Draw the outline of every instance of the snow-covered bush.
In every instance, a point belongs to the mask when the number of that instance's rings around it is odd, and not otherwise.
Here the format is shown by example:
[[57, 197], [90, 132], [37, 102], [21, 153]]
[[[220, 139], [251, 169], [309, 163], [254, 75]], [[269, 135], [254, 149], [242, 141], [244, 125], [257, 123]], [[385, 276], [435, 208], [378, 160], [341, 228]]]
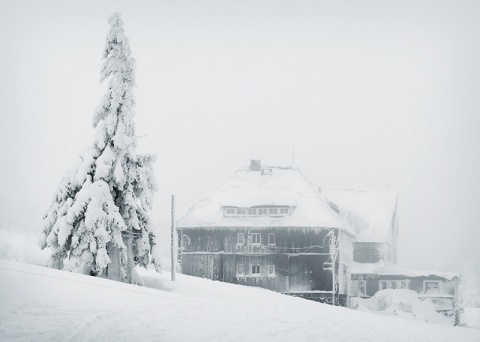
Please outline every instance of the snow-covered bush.
[[135, 265], [146, 266], [156, 253], [156, 243], [152, 224], [147, 212], [152, 207], [153, 193], [158, 189], [153, 172], [154, 155], [137, 155], [135, 151], [136, 144], [134, 116], [135, 101], [133, 91], [135, 80], [135, 62], [131, 55], [128, 38], [124, 34], [123, 23], [118, 12], [109, 17], [110, 30], [107, 35], [103, 56], [104, 61], [101, 71], [101, 81], [108, 80], [108, 88], [93, 116], [93, 125], [95, 132], [93, 145], [82, 153], [73, 167], [66, 172], [57, 190], [52, 203], [44, 218], [44, 229], [41, 238], [41, 248], [50, 247], [53, 252], [48, 266], [61, 269], [66, 258], [70, 258], [69, 262], [70, 268], [77, 268], [83, 264], [90, 265], [92, 270], [99, 273], [106, 271], [109, 277], [130, 283], [134, 282], [133, 269]]

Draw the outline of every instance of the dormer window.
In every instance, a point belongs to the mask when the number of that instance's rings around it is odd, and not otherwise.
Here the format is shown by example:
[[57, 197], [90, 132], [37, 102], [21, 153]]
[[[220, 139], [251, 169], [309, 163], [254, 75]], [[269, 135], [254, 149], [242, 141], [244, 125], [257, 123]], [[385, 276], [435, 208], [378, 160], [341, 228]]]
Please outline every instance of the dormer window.
[[278, 213], [278, 209], [276, 208], [270, 208], [269, 210], [269, 214], [272, 215], [277, 215]]
[[250, 216], [261, 216], [265, 215], [272, 216], [284, 216], [290, 214], [292, 208], [288, 207], [274, 206], [267, 206], [265, 207], [246, 207], [242, 208], [230, 207], [223, 207], [223, 212], [225, 217], [229, 217]]

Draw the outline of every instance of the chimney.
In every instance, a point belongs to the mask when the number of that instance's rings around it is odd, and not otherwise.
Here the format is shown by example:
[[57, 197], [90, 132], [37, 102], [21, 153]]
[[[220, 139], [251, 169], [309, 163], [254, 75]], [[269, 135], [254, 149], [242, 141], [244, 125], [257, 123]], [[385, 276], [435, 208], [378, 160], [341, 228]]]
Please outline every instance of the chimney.
[[250, 169], [252, 171], [261, 171], [261, 161], [259, 160], [251, 160]]

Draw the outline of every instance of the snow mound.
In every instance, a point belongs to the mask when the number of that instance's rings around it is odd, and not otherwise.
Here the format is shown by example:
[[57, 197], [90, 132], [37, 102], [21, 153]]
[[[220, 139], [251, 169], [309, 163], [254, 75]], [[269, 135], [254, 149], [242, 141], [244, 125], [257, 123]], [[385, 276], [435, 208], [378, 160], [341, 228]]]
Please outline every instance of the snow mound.
[[401, 317], [407, 319], [431, 323], [446, 325], [452, 325], [452, 321], [446, 317], [437, 312], [436, 312], [434, 304], [429, 300], [422, 301], [418, 298], [418, 294], [412, 290], [397, 290], [388, 289], [379, 291], [372, 297], [367, 299], [363, 299], [358, 297], [352, 299], [357, 310], [362, 311], [373, 312]]

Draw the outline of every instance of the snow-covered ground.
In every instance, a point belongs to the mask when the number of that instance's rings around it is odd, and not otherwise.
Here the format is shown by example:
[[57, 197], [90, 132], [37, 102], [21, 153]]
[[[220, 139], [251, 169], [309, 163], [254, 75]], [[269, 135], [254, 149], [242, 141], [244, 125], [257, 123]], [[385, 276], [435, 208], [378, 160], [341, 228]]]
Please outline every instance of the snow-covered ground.
[[[35, 222], [25, 224], [5, 219], [5, 209], [0, 229], [0, 265], [0, 341], [18, 340], [55, 341], [100, 340], [217, 341], [364, 341], [480, 341], [480, 330], [467, 328], [432, 324], [390, 316], [330, 306], [287, 296], [258, 288], [246, 287], [195, 278], [179, 274], [176, 282], [169, 281], [169, 273], [159, 274], [150, 270], [138, 269], [144, 279], [146, 287], [133, 286], [104, 279], [45, 268], [49, 252], [40, 250], [38, 246], [38, 231], [29, 227], [40, 226]], [[480, 328], [480, 309], [465, 309], [465, 321], [467, 326]], [[166, 259], [164, 264], [167, 268], [170, 264]], [[17, 225], [26, 229], [18, 230]]]
[[421, 301], [415, 291], [406, 289], [400, 290], [385, 289], [377, 292], [375, 295], [368, 299], [356, 298], [351, 299], [355, 302], [355, 307], [360, 311], [371, 311], [379, 314], [394, 315], [402, 318], [437, 324], [449, 325], [453, 325], [453, 321], [439, 313], [436, 312], [434, 304], [429, 300]]
[[462, 322], [464, 326], [472, 328], [480, 329], [480, 308], [464, 308], [464, 311], [462, 317]]
[[98, 278], [7, 260], [0, 261], [0, 340], [70, 341], [87, 340], [127, 341], [133, 340], [182, 341], [407, 341], [480, 341], [480, 330], [424, 323], [326, 305], [287, 296], [258, 288], [251, 288], [179, 275], [176, 282], [170, 282], [168, 273], [160, 274], [145, 270], [140, 272], [148, 287], [139, 287]]

